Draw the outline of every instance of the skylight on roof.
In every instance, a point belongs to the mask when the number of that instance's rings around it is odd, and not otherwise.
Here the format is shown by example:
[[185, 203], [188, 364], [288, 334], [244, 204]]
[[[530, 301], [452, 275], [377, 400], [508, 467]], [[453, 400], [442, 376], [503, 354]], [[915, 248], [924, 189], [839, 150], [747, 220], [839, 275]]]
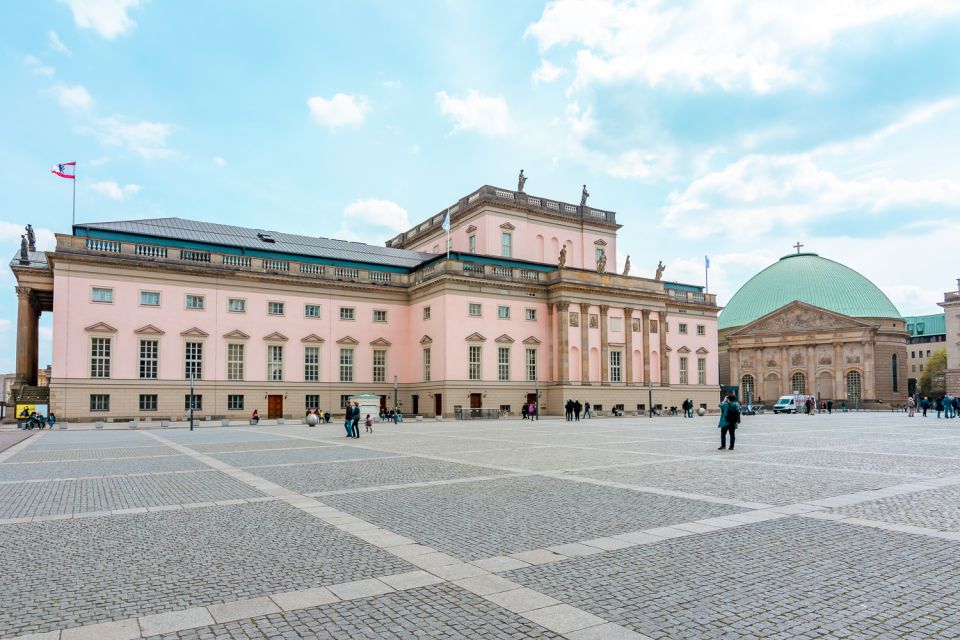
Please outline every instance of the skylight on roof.
[[257, 237], [264, 242], [274, 243], [277, 241], [267, 233], [263, 232], [258, 232]]

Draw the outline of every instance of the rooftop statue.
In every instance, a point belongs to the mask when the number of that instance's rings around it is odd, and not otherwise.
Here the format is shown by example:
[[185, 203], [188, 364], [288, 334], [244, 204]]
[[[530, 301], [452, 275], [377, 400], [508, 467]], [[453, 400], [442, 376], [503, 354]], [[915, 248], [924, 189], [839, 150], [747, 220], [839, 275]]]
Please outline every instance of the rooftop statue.
[[631, 262], [629, 254], [626, 259], [623, 274], [624, 276], [628, 276], [631, 268]]
[[517, 190], [522, 193], [524, 190], [525, 182], [528, 180], [524, 173], [523, 169], [521, 169], [518, 179], [518, 185]]
[[21, 239], [20, 254], [19, 259], [21, 263], [29, 263], [28, 245], [27, 235], [21, 235]]
[[582, 190], [580, 206], [585, 208], [587, 200], [590, 196], [590, 194], [587, 190], [585, 183]]
[[36, 251], [36, 239], [34, 231], [31, 224], [27, 224], [25, 228], [28, 242], [29, 250], [32, 251]]
[[655, 280], [659, 282], [662, 278], [663, 273], [665, 269], [665, 265], [660, 260], [656, 271]]

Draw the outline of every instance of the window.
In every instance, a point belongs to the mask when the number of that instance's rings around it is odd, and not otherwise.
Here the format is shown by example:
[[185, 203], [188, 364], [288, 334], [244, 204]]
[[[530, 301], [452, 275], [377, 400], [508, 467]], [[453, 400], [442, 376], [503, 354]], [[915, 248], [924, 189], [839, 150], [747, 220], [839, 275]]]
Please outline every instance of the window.
[[139, 377], [142, 379], [156, 379], [158, 376], [158, 340], [140, 340], [140, 346], [139, 369]]
[[706, 358], [698, 358], [697, 363], [698, 370], [697, 373], [698, 381], [696, 382], [700, 385], [706, 385]]
[[898, 358], [897, 354], [893, 354], [891, 359], [892, 373], [892, 392], [898, 392], [899, 381]]
[[349, 348], [341, 348], [339, 356], [339, 382], [353, 382], [354, 378], [354, 350]]
[[686, 335], [688, 332], [688, 325], [685, 323], [679, 323], [679, 333], [682, 334]]
[[859, 372], [855, 371], [849, 371], [846, 379], [847, 383], [847, 401], [858, 402], [861, 400], [861, 377]]
[[508, 232], [503, 232], [502, 237], [502, 257], [512, 257], [512, 233]]
[[537, 309], [527, 308], [525, 311], [525, 319], [528, 321], [536, 321], [537, 317]]
[[688, 358], [684, 356], [679, 357], [679, 384], [688, 384]]
[[649, 333], [658, 333], [658, 321], [656, 320], [651, 319], [650, 321], [649, 319]]
[[245, 299], [233, 298], [228, 298], [228, 312], [235, 313], [245, 313]]
[[304, 314], [306, 318], [314, 318], [319, 319], [321, 316], [321, 309], [320, 305], [314, 304], [306, 304], [304, 308]]
[[511, 405], [499, 405], [499, 410], [502, 415], [509, 415], [511, 411]]
[[319, 395], [317, 394], [305, 394], [305, 409], [309, 411], [310, 410], [316, 410], [320, 408]]
[[139, 410], [143, 412], [146, 411], [157, 411], [158, 397], [156, 394], [139, 394]]
[[498, 347], [498, 381], [510, 381], [510, 347]]
[[[192, 395], [188, 394], [185, 394], [184, 410], [188, 412], [191, 408], [195, 411], [202, 410], [202, 395], [196, 394]], [[191, 404], [191, 397], [192, 399], [192, 407]]]
[[109, 378], [111, 366], [111, 338], [91, 338], [91, 378]]
[[579, 312], [570, 312], [569, 317], [570, 318], [569, 323], [571, 327], [579, 327], [580, 323], [580, 316]]
[[534, 382], [538, 380], [537, 355], [537, 350], [534, 348], [528, 348], [526, 351], [526, 377], [527, 381]]
[[609, 355], [610, 359], [610, 369], [609, 373], [610, 377], [610, 382], [621, 382], [622, 380], [621, 364], [622, 360], [622, 355], [620, 351], [610, 351]]
[[283, 345], [268, 345], [267, 350], [267, 363], [268, 367], [267, 374], [268, 381], [283, 381]]
[[912, 365], [911, 368], [911, 372], [916, 372], [916, 365]]
[[383, 323], [387, 322], [387, 310], [373, 310], [373, 321]]
[[696, 332], [698, 336], [704, 336], [705, 334], [705, 325], [699, 324], [696, 327]]
[[498, 308], [498, 319], [510, 319], [510, 307], [501, 305]]
[[930, 349], [929, 351], [928, 349], [926, 352], [926, 357], [930, 357], [931, 353]]
[[468, 351], [468, 376], [469, 380], [481, 380], [481, 346], [470, 345]]
[[339, 316], [340, 320], [345, 321], [351, 321], [355, 319], [355, 312], [354, 308], [346, 307], [341, 307], [339, 311]]
[[752, 375], [747, 374], [742, 377], [741, 386], [741, 398], [745, 400], [748, 404], [752, 402], [754, 395], [755, 382]]
[[227, 344], [227, 381], [240, 381], [244, 380], [244, 354], [245, 348], [244, 344], [234, 343]]
[[373, 382], [378, 383], [382, 383], [386, 381], [386, 350], [378, 349], [373, 350]]
[[143, 306], [160, 306], [160, 293], [151, 291], [140, 291], [140, 304]]
[[610, 330], [618, 332], [623, 330], [623, 319], [619, 317], [610, 317], [609, 320], [609, 326]]
[[341, 407], [345, 407], [348, 405], [349, 401], [349, 395], [341, 394], [340, 397], [340, 402], [339, 406]]
[[468, 252], [472, 253], [476, 253], [477, 249], [477, 240], [475, 234], [468, 235]]
[[477, 303], [468, 303], [468, 314], [471, 316], [481, 316], [482, 310], [481, 304]]
[[424, 382], [429, 382], [431, 379], [431, 348], [423, 348], [423, 378]]
[[244, 395], [236, 394], [229, 394], [227, 400], [227, 409], [234, 411], [240, 411], [244, 410]]
[[314, 382], [319, 381], [319, 356], [320, 348], [317, 346], [306, 346], [304, 350], [304, 380], [308, 382]]
[[187, 309], [191, 309], [200, 310], [204, 309], [204, 296], [200, 295], [188, 294], [186, 297], [185, 305]]
[[107, 394], [90, 394], [90, 411], [105, 412], [110, 410], [110, 396]]
[[94, 287], [92, 290], [92, 296], [91, 298], [92, 302], [101, 303], [113, 303], [113, 289], [107, 288]]
[[916, 352], [912, 351], [911, 354], [911, 358], [915, 358], [916, 356]]
[[189, 380], [191, 379], [198, 380], [202, 379], [202, 367], [203, 343], [199, 342], [187, 342], [185, 345], [185, 379]]
[[805, 394], [805, 375], [801, 372], [797, 372], [792, 375], [791, 381], [792, 394]]
[[278, 302], [272, 301], [268, 303], [268, 314], [280, 316], [284, 315], [285, 309], [285, 304], [282, 302]]
[[423, 309], [423, 320], [429, 320], [431, 317], [431, 307], [426, 305]]

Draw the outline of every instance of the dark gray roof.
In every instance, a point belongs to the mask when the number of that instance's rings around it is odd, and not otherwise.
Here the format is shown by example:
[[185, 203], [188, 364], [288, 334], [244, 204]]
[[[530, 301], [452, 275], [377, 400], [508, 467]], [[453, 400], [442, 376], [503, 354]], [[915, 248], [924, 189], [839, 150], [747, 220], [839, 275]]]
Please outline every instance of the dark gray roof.
[[[297, 235], [280, 232], [174, 218], [160, 218], [140, 220], [77, 224], [74, 228], [115, 232], [167, 239], [273, 252], [394, 267], [413, 268], [434, 257], [433, 254], [334, 239]], [[261, 236], [272, 238], [274, 242], [265, 241]]]

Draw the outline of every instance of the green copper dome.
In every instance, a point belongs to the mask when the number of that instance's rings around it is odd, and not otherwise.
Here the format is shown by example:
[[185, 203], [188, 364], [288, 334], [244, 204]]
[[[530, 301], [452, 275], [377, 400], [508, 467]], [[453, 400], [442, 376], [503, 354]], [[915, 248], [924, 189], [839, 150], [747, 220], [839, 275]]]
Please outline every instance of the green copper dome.
[[720, 314], [718, 325], [721, 330], [745, 325], [794, 301], [800, 301], [851, 317], [872, 318], [902, 318], [897, 309], [881, 290], [859, 273], [837, 262], [823, 258], [813, 253], [799, 253], [786, 256], [757, 274], [739, 289]]

